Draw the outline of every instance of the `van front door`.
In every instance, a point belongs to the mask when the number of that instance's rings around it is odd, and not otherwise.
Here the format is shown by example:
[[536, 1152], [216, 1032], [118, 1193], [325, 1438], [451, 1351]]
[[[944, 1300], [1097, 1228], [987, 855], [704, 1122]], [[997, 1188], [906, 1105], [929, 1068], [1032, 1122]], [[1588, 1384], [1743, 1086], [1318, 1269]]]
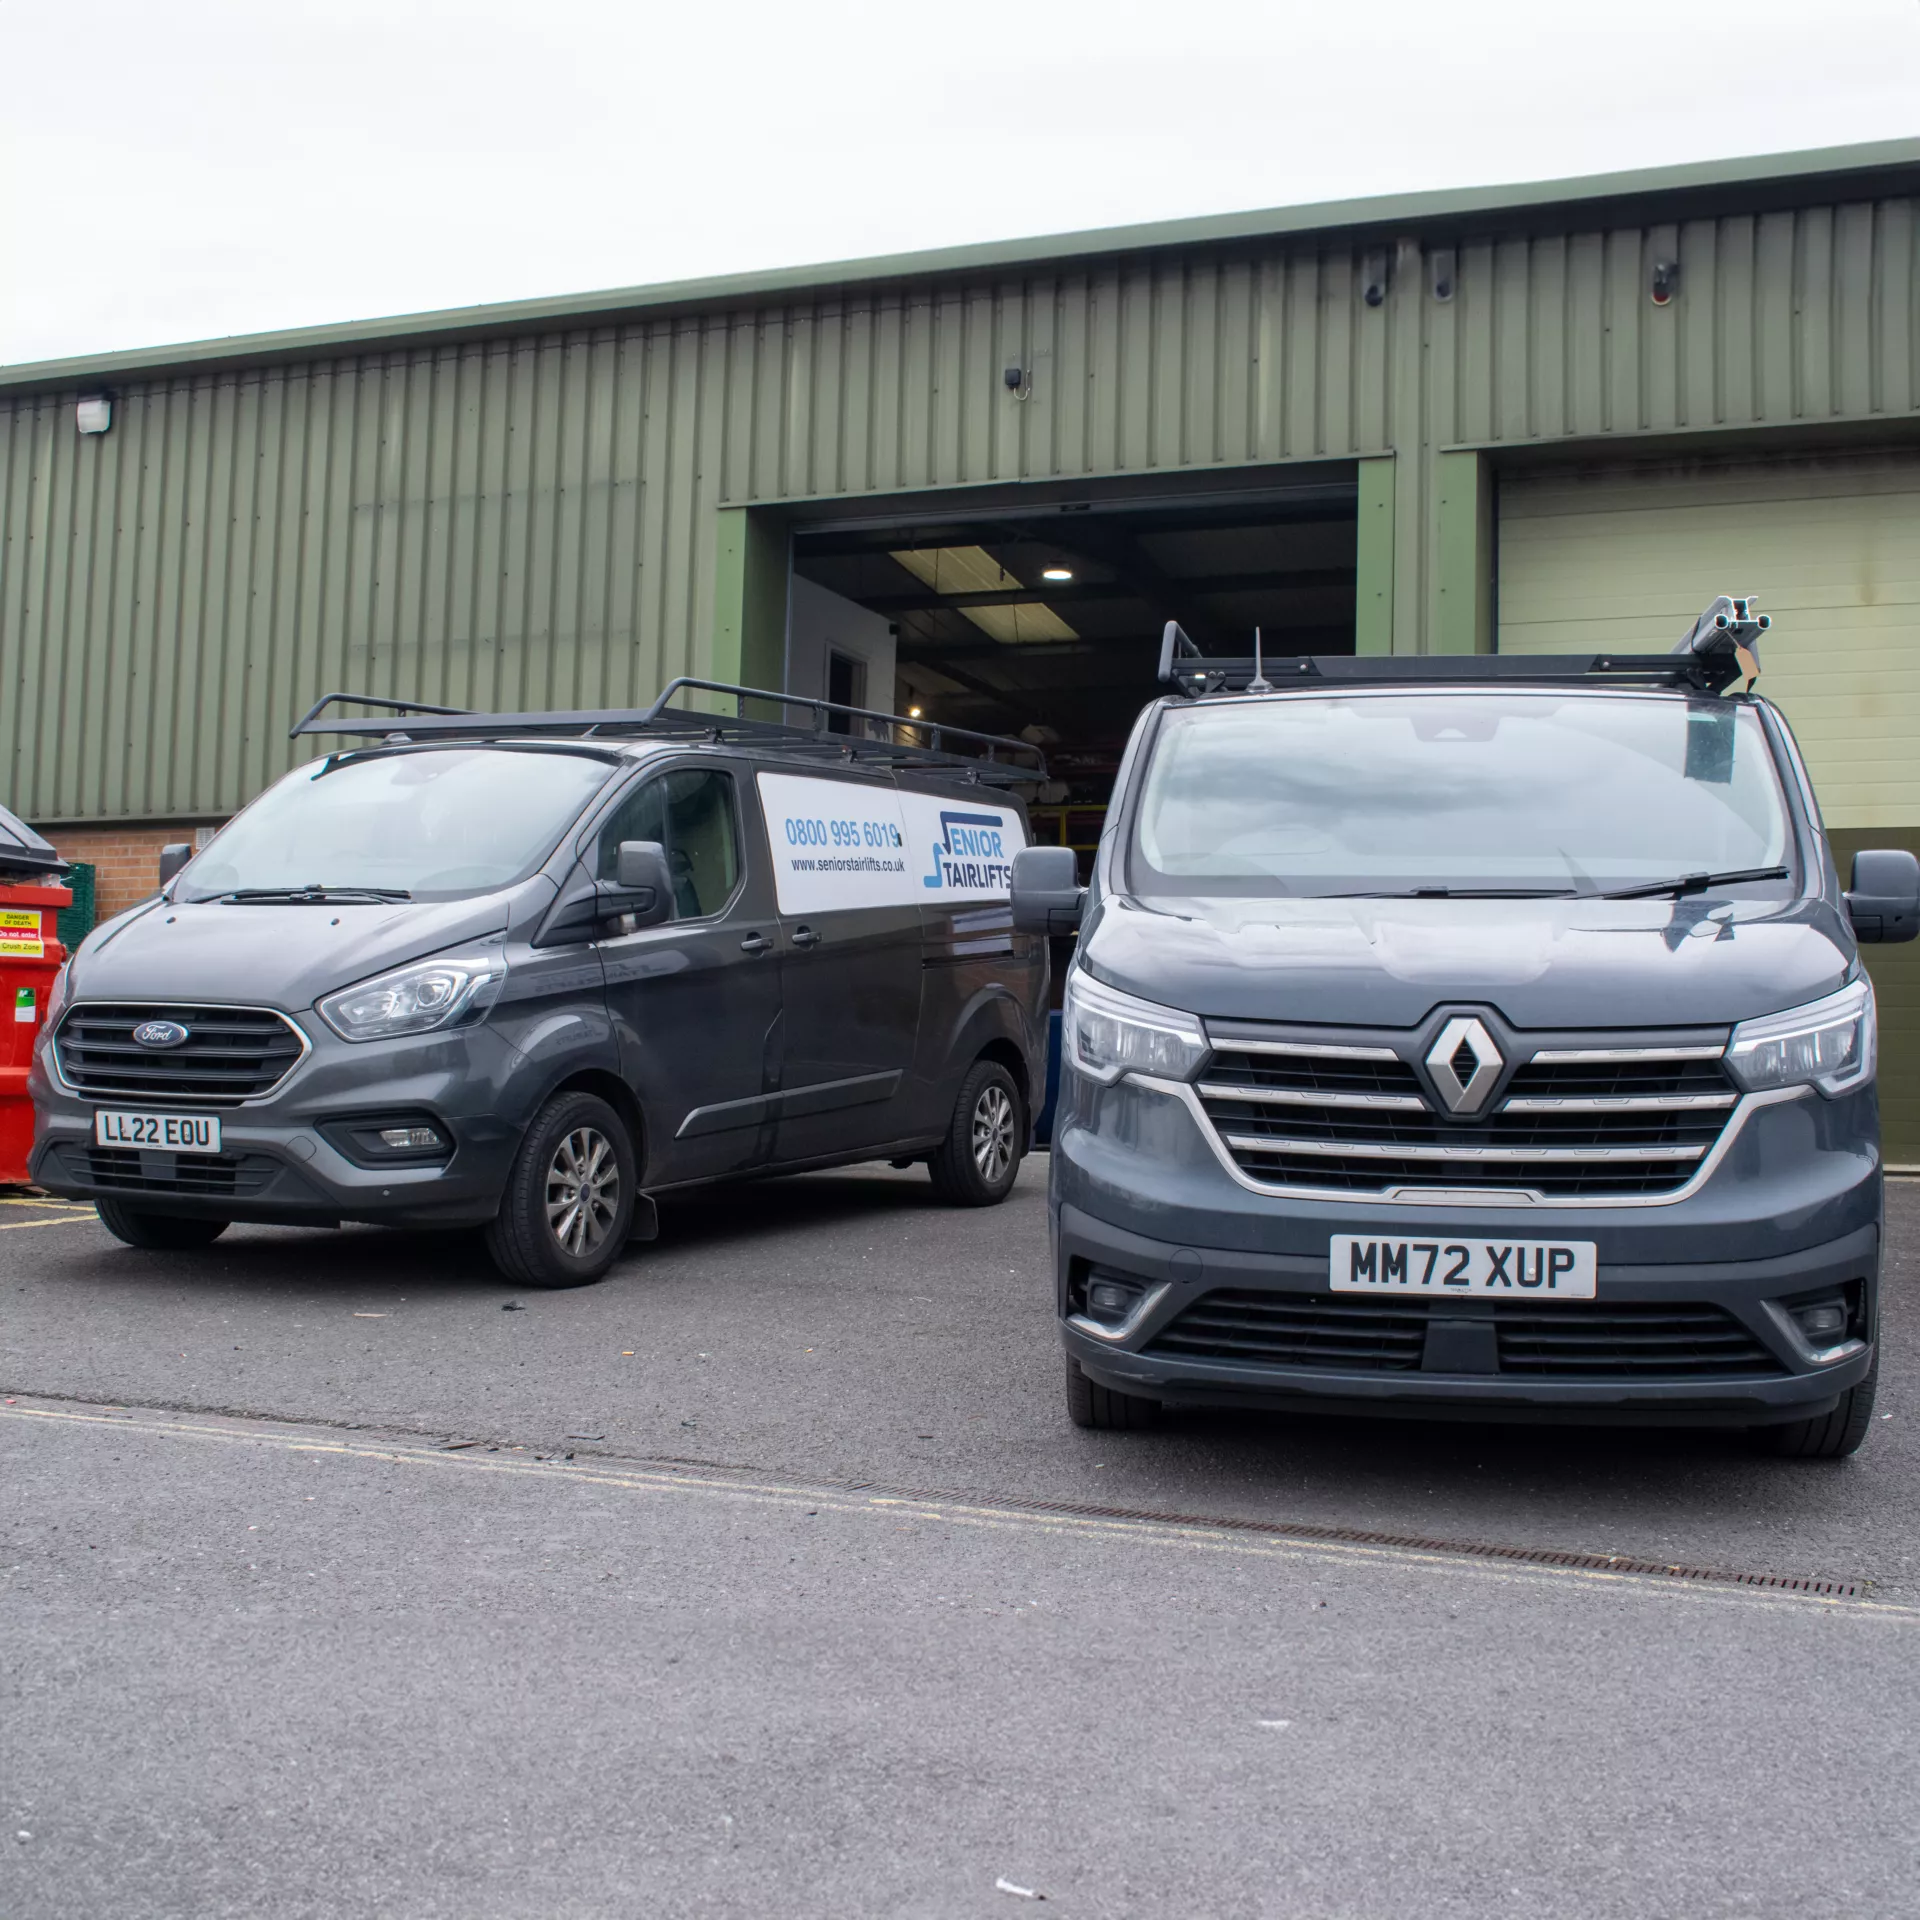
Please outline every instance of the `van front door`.
[[797, 775], [760, 770], [757, 783], [773, 856], [782, 944], [783, 1048], [777, 1157], [783, 1162], [822, 1158], [891, 1144], [905, 1133], [921, 999], [921, 922], [894, 788], [884, 777]]
[[608, 1007], [619, 1038], [623, 1075], [639, 1097], [645, 1121], [644, 1180], [649, 1187], [755, 1169], [774, 1153], [774, 1099], [781, 1006], [780, 931], [767, 864], [743, 820], [742, 791], [732, 768], [707, 760], [651, 774], [619, 803], [596, 835], [592, 859], [597, 877], [613, 878], [622, 841], [658, 841], [665, 849], [674, 884], [675, 919], [627, 933], [617, 923], [601, 944]]

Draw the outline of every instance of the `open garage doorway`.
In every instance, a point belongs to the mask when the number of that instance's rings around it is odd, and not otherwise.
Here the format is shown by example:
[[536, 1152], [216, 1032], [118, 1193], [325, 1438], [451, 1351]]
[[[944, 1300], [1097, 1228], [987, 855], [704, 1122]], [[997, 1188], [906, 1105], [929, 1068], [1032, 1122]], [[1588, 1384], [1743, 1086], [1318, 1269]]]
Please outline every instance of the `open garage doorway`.
[[1054, 778], [1032, 806], [1036, 839], [1093, 850], [1123, 747], [1140, 708], [1155, 697], [1162, 628], [1175, 619], [1206, 652], [1247, 654], [1256, 626], [1271, 654], [1354, 652], [1357, 488], [1350, 467], [1226, 489], [1211, 475], [1206, 490], [1145, 494], [1083, 488], [1072, 497], [953, 501], [935, 516], [921, 499], [853, 517], [794, 526], [787, 690], [838, 698], [859, 687], [863, 704], [986, 732], [1019, 736], [1043, 748]]

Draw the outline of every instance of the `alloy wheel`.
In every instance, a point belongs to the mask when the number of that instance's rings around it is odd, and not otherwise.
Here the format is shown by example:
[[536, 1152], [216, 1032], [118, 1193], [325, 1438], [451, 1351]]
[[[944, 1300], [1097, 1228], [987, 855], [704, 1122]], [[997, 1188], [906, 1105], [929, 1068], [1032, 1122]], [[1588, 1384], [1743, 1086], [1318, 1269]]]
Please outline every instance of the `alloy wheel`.
[[1013, 1157], [1015, 1124], [1014, 1105], [1003, 1086], [990, 1084], [981, 1091], [973, 1110], [971, 1134], [973, 1159], [981, 1176], [990, 1183], [996, 1183], [1004, 1176]]
[[579, 1127], [565, 1134], [555, 1148], [546, 1179], [546, 1208], [550, 1229], [562, 1249], [577, 1258], [592, 1254], [605, 1242], [618, 1212], [621, 1190], [618, 1157], [610, 1140], [595, 1127]]

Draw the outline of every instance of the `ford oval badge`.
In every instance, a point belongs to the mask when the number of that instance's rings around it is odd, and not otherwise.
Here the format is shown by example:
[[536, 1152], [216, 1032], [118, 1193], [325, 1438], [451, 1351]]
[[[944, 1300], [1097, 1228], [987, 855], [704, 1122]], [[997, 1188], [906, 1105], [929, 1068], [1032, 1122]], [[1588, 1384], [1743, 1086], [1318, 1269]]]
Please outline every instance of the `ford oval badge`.
[[190, 1037], [189, 1030], [181, 1024], [167, 1020], [151, 1020], [136, 1026], [132, 1035], [133, 1040], [141, 1047], [158, 1050], [175, 1048], [185, 1043]]

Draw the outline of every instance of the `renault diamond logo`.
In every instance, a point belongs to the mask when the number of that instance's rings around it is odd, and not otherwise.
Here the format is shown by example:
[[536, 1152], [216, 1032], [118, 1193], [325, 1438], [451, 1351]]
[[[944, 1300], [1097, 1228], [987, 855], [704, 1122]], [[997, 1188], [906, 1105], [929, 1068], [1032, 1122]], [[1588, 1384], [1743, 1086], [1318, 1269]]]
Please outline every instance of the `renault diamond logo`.
[[1446, 1023], [1424, 1061], [1435, 1088], [1449, 1111], [1457, 1115], [1475, 1112], [1487, 1098], [1505, 1063], [1484, 1025], [1473, 1017], [1457, 1017]]
[[166, 1020], [153, 1020], [138, 1025], [131, 1036], [138, 1045], [152, 1049], [170, 1049], [184, 1044], [190, 1037], [188, 1029], [179, 1023]]

